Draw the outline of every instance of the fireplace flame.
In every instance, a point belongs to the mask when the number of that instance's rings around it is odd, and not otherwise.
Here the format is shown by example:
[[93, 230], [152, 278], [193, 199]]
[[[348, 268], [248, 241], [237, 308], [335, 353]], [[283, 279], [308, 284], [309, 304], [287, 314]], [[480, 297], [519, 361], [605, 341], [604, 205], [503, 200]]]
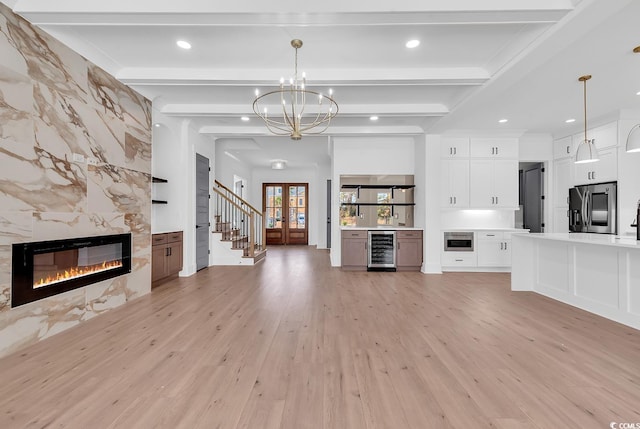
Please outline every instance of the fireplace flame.
[[72, 267], [63, 271], [60, 271], [34, 281], [33, 287], [37, 288], [84, 276], [117, 268], [124, 266], [121, 260], [117, 260], [115, 261], [106, 261], [102, 263], [90, 266], [76, 267]]

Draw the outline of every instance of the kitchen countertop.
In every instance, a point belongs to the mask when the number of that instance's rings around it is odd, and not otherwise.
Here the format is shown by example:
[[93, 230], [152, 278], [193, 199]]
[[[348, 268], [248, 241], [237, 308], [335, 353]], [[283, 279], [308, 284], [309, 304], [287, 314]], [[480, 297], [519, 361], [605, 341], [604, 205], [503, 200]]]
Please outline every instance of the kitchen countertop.
[[551, 240], [575, 243], [599, 245], [617, 247], [631, 248], [640, 249], [640, 241], [636, 241], [635, 236], [617, 236], [606, 234], [578, 233], [531, 233], [520, 236], [529, 239], [536, 239]]
[[384, 225], [385, 226], [369, 227], [359, 227], [341, 226], [340, 229], [343, 230], [419, 230], [423, 230], [423, 228], [415, 227], [404, 227], [400, 226]]
[[514, 228], [443, 228], [442, 231], [447, 232], [464, 232], [485, 231], [508, 232], [517, 232], [528, 233], [530, 229]]

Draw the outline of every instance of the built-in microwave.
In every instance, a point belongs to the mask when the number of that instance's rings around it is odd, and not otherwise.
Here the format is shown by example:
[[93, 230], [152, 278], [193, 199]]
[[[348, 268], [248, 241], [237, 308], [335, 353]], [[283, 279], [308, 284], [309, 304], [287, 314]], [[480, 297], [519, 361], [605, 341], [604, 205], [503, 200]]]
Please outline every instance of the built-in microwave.
[[444, 232], [444, 251], [467, 251], [472, 252], [474, 249], [474, 232], [466, 232], [456, 231], [454, 232]]

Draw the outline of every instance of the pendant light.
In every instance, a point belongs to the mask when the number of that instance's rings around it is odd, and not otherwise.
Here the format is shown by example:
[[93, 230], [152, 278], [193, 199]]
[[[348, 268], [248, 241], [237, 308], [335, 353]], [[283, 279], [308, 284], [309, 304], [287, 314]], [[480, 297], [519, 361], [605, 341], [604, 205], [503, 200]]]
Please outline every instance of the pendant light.
[[578, 146], [576, 153], [575, 162], [576, 164], [583, 163], [587, 163], [599, 161], [599, 156], [593, 139], [589, 140], [587, 137], [587, 94], [586, 83], [592, 76], [590, 75], [580, 76], [578, 80], [584, 84], [584, 139]]
[[[635, 152], [640, 152], [640, 124], [636, 124], [638, 125], [633, 126], [627, 138], [626, 145], [626, 152], [630, 153]], [[633, 53], [640, 53], [640, 46], [638, 46], [633, 49]]]

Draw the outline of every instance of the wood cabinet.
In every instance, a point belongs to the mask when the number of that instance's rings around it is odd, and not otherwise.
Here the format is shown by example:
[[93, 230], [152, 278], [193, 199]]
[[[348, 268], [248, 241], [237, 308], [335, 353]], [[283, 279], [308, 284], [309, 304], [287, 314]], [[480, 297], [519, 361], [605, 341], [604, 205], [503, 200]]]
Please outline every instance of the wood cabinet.
[[360, 270], [365, 271], [367, 268], [367, 250], [368, 232], [365, 230], [343, 230], [341, 240], [341, 264], [343, 269], [350, 270]]
[[166, 281], [176, 277], [183, 266], [183, 234], [181, 230], [176, 232], [152, 234], [152, 287], [156, 286]]
[[420, 271], [423, 260], [423, 235], [421, 230], [412, 230], [408, 231], [398, 230], [396, 233], [396, 263], [398, 271]]
[[474, 208], [518, 208], [518, 160], [471, 160], [469, 172], [470, 190], [470, 206]]
[[442, 187], [441, 198], [441, 206], [447, 208], [464, 208], [469, 207], [469, 160], [459, 160], [443, 159], [441, 162]]
[[[423, 260], [423, 232], [420, 230], [399, 230], [396, 230], [396, 241], [395, 245], [396, 259], [396, 271], [420, 271]], [[343, 229], [341, 236], [341, 265], [343, 269], [357, 271], [366, 271], [368, 259], [368, 230], [353, 230]]]

